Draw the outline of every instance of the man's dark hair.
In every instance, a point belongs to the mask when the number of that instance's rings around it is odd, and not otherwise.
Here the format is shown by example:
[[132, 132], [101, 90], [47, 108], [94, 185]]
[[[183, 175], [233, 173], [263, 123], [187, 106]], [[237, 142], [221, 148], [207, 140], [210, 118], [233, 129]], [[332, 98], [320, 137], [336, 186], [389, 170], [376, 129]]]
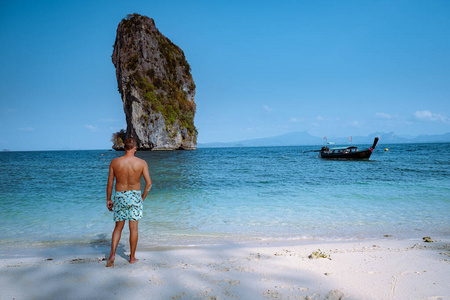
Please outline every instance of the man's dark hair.
[[137, 143], [135, 139], [131, 137], [130, 137], [125, 140], [124, 145], [125, 150], [130, 150], [134, 148], [136, 145], [137, 147]]

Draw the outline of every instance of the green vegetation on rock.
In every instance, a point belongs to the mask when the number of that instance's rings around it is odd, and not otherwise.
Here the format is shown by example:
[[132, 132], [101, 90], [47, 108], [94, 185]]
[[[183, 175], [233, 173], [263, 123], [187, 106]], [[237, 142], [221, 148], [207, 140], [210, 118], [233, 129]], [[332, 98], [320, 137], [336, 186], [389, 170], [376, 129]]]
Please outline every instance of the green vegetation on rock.
[[[134, 72], [131, 77], [132, 83], [141, 90], [144, 98], [147, 102], [144, 107], [160, 112], [166, 121], [166, 126], [170, 129], [177, 121], [181, 128], [186, 128], [191, 134], [197, 131], [194, 125], [195, 103], [188, 100], [186, 93], [176, 81], [168, 81], [157, 79], [152, 80], [138, 72]], [[151, 81], [157, 81], [158, 89], [155, 86]]]

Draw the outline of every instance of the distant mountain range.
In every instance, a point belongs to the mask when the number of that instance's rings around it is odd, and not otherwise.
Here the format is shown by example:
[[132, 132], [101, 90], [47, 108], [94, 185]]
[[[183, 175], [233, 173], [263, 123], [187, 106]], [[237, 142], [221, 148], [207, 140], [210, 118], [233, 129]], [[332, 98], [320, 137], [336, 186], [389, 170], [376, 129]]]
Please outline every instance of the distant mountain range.
[[[312, 145], [324, 145], [324, 138], [310, 135], [306, 130], [302, 132], [294, 132], [272, 137], [247, 140], [232, 142], [222, 142], [202, 143], [198, 143], [198, 148], [229, 147], [252, 147], [275, 146], [289, 146]], [[382, 132], [378, 132], [365, 136], [352, 136], [352, 144], [371, 144], [376, 136], [380, 138], [379, 144], [412, 143], [443, 143], [450, 142], [450, 132], [442, 135], [422, 135], [410, 138], [401, 137], [392, 132], [387, 133]], [[328, 142], [334, 142], [338, 145], [346, 145], [350, 144], [349, 137], [343, 137], [333, 138], [329, 137]]]

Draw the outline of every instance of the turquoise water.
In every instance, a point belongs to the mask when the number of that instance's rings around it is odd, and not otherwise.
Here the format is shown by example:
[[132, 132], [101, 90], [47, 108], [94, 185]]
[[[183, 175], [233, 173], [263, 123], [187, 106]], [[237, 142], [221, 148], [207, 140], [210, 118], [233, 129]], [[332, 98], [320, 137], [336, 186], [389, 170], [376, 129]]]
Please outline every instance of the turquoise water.
[[[138, 152], [138, 156], [147, 160], [154, 185], [144, 204], [144, 216], [140, 223], [140, 247], [210, 244], [283, 239], [347, 239], [381, 237], [386, 234], [401, 238], [450, 235], [450, 144], [401, 144], [381, 146], [374, 151], [370, 161], [334, 161], [320, 160], [315, 153], [303, 154], [302, 150], [309, 150], [315, 147], [219, 148], [166, 152]], [[106, 209], [106, 184], [109, 162], [123, 153], [103, 150], [92, 151], [0, 152], [0, 247], [20, 247], [26, 245], [42, 245], [46, 246], [99, 243], [109, 240], [114, 224], [111, 213]]]

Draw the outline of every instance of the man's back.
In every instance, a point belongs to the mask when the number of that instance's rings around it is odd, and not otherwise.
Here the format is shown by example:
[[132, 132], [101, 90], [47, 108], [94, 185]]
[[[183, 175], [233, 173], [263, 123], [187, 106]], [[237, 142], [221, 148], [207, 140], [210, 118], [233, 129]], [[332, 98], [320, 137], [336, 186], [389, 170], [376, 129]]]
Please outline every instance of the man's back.
[[113, 170], [116, 179], [116, 183], [115, 190], [118, 191], [141, 190], [141, 183], [140, 179], [143, 174], [146, 164], [145, 161], [133, 156], [124, 156], [115, 159], [111, 162], [111, 166]]

